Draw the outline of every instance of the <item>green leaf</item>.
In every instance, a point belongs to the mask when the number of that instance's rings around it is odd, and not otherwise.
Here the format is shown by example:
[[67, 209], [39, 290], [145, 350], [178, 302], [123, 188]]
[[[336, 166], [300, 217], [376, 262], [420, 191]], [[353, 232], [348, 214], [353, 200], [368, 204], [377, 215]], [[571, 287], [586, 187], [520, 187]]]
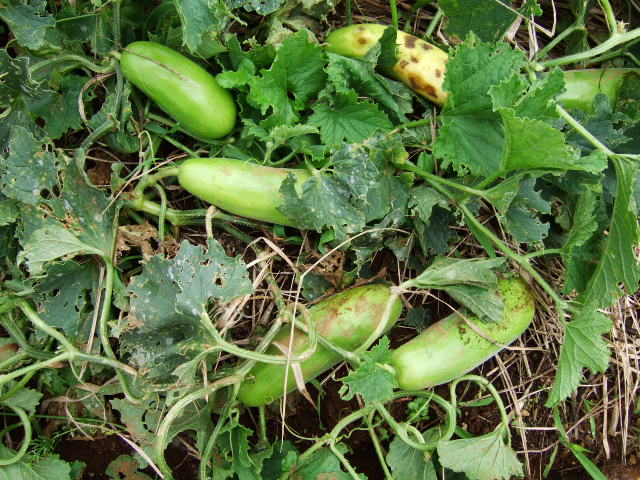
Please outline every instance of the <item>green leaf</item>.
[[546, 119], [550, 120], [555, 119], [559, 116], [556, 109], [556, 103], [553, 101], [564, 89], [565, 84], [563, 71], [557, 67], [531, 88], [518, 103], [515, 108], [517, 116], [542, 120]]
[[397, 30], [392, 24], [384, 30], [383, 34], [378, 41], [380, 52], [377, 63], [381, 67], [389, 69], [394, 67], [398, 61], [397, 58]]
[[542, 241], [547, 235], [549, 228], [549, 223], [540, 221], [539, 214], [551, 214], [551, 204], [542, 198], [539, 192], [535, 190], [536, 178], [532, 176], [520, 182], [520, 186], [517, 193], [511, 200], [506, 212], [501, 217], [504, 225], [517, 242], [522, 243], [533, 243]]
[[314, 112], [309, 118], [308, 123], [319, 128], [321, 138], [324, 144], [331, 146], [341, 143], [346, 139], [347, 142], [361, 142], [378, 130], [389, 130], [392, 125], [385, 113], [380, 111], [374, 103], [368, 102], [357, 102], [355, 91], [348, 95], [338, 94], [333, 105], [318, 103], [313, 107]]
[[[36, 408], [44, 394], [30, 388], [24, 387], [7, 399], [2, 401], [1, 403], [23, 409], [31, 415], [35, 415]], [[14, 385], [13, 381], [8, 384], [9, 389]]]
[[270, 130], [266, 140], [264, 141], [271, 141], [274, 145], [283, 144], [293, 138], [303, 135], [316, 134], [318, 133], [318, 129], [310, 125], [281, 125]]
[[[598, 228], [598, 224], [596, 212], [600, 193], [593, 188], [585, 187], [583, 191], [577, 198], [573, 213], [573, 222], [565, 243], [562, 248], [562, 256], [566, 271], [563, 289], [564, 293], [569, 293], [574, 290], [583, 291], [594, 270], [590, 262], [591, 258], [597, 258], [600, 254], [593, 244], [592, 240]], [[597, 241], [597, 246], [601, 242]]]
[[434, 154], [439, 157], [445, 157], [460, 174], [467, 170], [474, 174], [488, 176], [498, 172], [502, 163], [504, 140], [499, 114], [493, 111], [492, 99], [489, 93], [492, 86], [496, 86], [506, 79], [512, 77], [514, 71], [519, 71], [525, 64], [523, 54], [504, 44], [493, 46], [479, 42], [472, 36], [449, 57], [447, 72], [443, 87], [450, 94], [441, 114], [443, 125], [434, 145]]
[[251, 451], [251, 447], [249, 439], [253, 434], [252, 430], [243, 426], [234, 418], [222, 429], [217, 444], [219, 458], [223, 460], [223, 464], [221, 470], [216, 478], [228, 478], [235, 474], [239, 478], [250, 480], [262, 480], [261, 472], [263, 468], [263, 462], [273, 455], [273, 446], [257, 451]]
[[599, 258], [599, 262], [585, 289], [577, 299], [590, 308], [609, 308], [623, 293], [619, 285], [624, 284], [630, 293], [637, 291], [640, 278], [640, 270], [634, 249], [640, 237], [633, 193], [633, 188], [636, 178], [637, 167], [635, 163], [616, 157], [611, 160], [615, 167], [617, 182], [616, 193], [611, 220], [611, 224], [604, 251]]
[[122, 478], [125, 480], [153, 480], [147, 475], [137, 470], [141, 467], [138, 460], [126, 454], [122, 454], [109, 463], [109, 464], [106, 468], [106, 474], [110, 476], [110, 478], [118, 479]]
[[247, 11], [251, 12], [254, 11], [260, 15], [265, 16], [274, 12], [280, 8], [285, 2], [285, 0], [232, 0], [227, 4], [232, 8], [236, 8], [243, 7]]
[[396, 436], [391, 443], [386, 458], [387, 463], [391, 469], [396, 478], [406, 480], [437, 480], [437, 475], [431, 458], [431, 453], [416, 449], [406, 444], [400, 437]]
[[577, 389], [582, 378], [583, 368], [589, 368], [593, 373], [603, 372], [608, 368], [610, 353], [607, 344], [601, 336], [611, 330], [612, 322], [608, 317], [594, 309], [584, 308], [571, 322], [565, 323], [563, 344], [561, 350], [557, 373], [552, 390], [546, 403], [547, 408], [557, 405]]
[[[150, 458], [154, 458], [154, 452], [153, 447], [157, 439], [157, 429], [165, 413], [162, 409], [166, 402], [171, 402], [170, 391], [166, 398], [159, 404], [157, 399], [150, 399], [144, 400], [137, 404], [132, 403], [125, 399], [113, 398], [109, 400], [110, 406], [118, 412], [120, 421], [126, 428], [132, 439]], [[197, 442], [197, 448], [202, 449], [206, 440], [205, 436], [212, 428], [210, 416], [202, 403], [190, 403], [172, 423], [167, 437], [169, 441], [178, 433], [189, 430], [196, 432]]]
[[462, 285], [468, 285], [494, 289], [497, 288], [497, 278], [493, 270], [500, 268], [504, 265], [505, 260], [500, 258], [492, 259], [481, 258], [471, 259], [459, 259], [439, 257], [426, 269], [417, 277], [410, 281], [411, 285], [426, 289], [431, 288], [442, 289], [449, 286]]
[[181, 290], [177, 297], [177, 310], [182, 313], [200, 315], [206, 312], [205, 308], [210, 298], [215, 298], [224, 302], [240, 296], [252, 293], [253, 289], [246, 266], [241, 257], [228, 257], [223, 248], [218, 242], [211, 238], [208, 242], [206, 255], [201, 247], [183, 242], [179, 251], [168, 274], [170, 278], [177, 283]]
[[[0, 466], [0, 480], [71, 480], [71, 466], [66, 462], [60, 459], [58, 455], [48, 455], [29, 461], [24, 457], [17, 462], [9, 465]], [[15, 454], [3, 445], [0, 445], [0, 459], [6, 459]]]
[[510, 3], [499, 0], [441, 0], [437, 3], [448, 19], [446, 30], [448, 34], [463, 39], [471, 32], [477, 35], [483, 42], [496, 42], [502, 38], [516, 18], [516, 14], [510, 7]]
[[279, 210], [303, 228], [321, 231], [326, 228], [333, 228], [338, 239], [343, 240], [347, 235], [361, 232], [367, 222], [382, 218], [393, 211], [401, 216], [406, 212], [407, 185], [395, 177], [384, 172], [385, 167], [404, 154], [404, 150], [397, 140], [382, 135], [368, 139], [362, 144], [343, 144], [332, 156], [327, 166], [317, 172], [302, 185], [300, 195], [296, 188], [293, 177], [286, 178], [279, 190], [285, 198]]
[[293, 220], [303, 228], [321, 231], [326, 227], [333, 228], [343, 237], [347, 234], [357, 232], [363, 229], [365, 222], [364, 214], [356, 209], [349, 201], [350, 197], [348, 189], [337, 179], [328, 175], [316, 175], [305, 182], [302, 187], [301, 197], [299, 197], [295, 187], [295, 180], [291, 175], [282, 184], [280, 191], [285, 198], [279, 209], [284, 215]]
[[45, 99], [32, 104], [32, 111], [41, 117], [45, 122], [45, 130], [48, 136], [53, 139], [58, 139], [70, 129], [78, 129], [82, 126], [78, 104], [78, 100], [84, 86], [89, 78], [72, 75], [66, 75], [62, 80], [60, 87], [60, 93], [53, 92]]
[[30, 49], [36, 50], [46, 46], [47, 42], [45, 38], [47, 31], [55, 26], [55, 19], [46, 13], [44, 8], [40, 8], [30, 5], [21, 4], [15, 0], [11, 0], [12, 5], [3, 5], [0, 9], [0, 18], [7, 23], [19, 44]]
[[14, 200], [10, 199], [1, 199], [3, 197], [1, 193], [0, 196], [0, 226], [4, 226], [9, 225], [15, 222], [19, 218], [19, 213], [18, 202]]
[[472, 480], [508, 480], [515, 476], [523, 476], [522, 464], [518, 460], [514, 451], [503, 442], [503, 428], [499, 428], [488, 434], [475, 438], [440, 441], [437, 448], [439, 462], [443, 466], [457, 472], [463, 472]]
[[132, 362], [144, 371], [148, 380], [167, 382], [175, 375], [174, 370], [193, 357], [204, 348], [207, 337], [200, 325], [200, 319], [213, 299], [224, 301], [252, 292], [252, 285], [248, 278], [246, 266], [240, 258], [227, 257], [222, 247], [214, 240], [210, 238], [208, 252], [204, 252], [202, 246], [195, 246], [184, 241], [174, 259], [166, 259], [161, 255], [154, 256], [144, 263], [142, 273], [132, 279], [128, 288], [131, 294], [127, 330], [121, 334], [121, 349], [129, 354]]
[[407, 121], [405, 114], [412, 112], [412, 95], [409, 89], [399, 82], [389, 80], [376, 73], [377, 57], [372, 56], [381, 49], [376, 44], [364, 60], [350, 58], [331, 53], [326, 54], [330, 64], [326, 68], [329, 82], [336, 92], [347, 95], [355, 91], [359, 97], [370, 98], [396, 122], [402, 123]]
[[272, 114], [260, 123], [264, 128], [270, 128], [281, 125], [291, 125], [299, 121], [299, 112], [307, 107], [307, 102], [325, 86], [326, 76], [323, 70], [326, 62], [323, 50], [319, 45], [309, 41], [307, 31], [302, 31], [297, 34], [285, 39], [278, 50], [275, 60], [269, 70], [261, 70], [261, 77], [253, 77], [250, 86], [250, 92], [247, 98], [249, 103], [261, 109], [263, 115], [270, 109]]
[[410, 195], [411, 195], [409, 206], [422, 222], [428, 224], [434, 206], [438, 205], [443, 208], [447, 208], [449, 204], [449, 199], [432, 188], [425, 185], [421, 185], [411, 189]]
[[68, 230], [61, 226], [54, 226], [52, 227], [44, 227], [35, 231], [25, 245], [23, 250], [18, 257], [19, 262], [25, 261], [29, 269], [32, 274], [39, 274], [43, 272], [43, 267], [47, 263], [65, 256], [74, 256], [80, 254], [93, 254], [102, 255], [103, 253], [84, 242]]
[[[340, 460], [335, 455], [327, 446], [314, 452], [302, 462], [296, 464], [297, 456], [290, 452], [290, 458], [295, 458], [295, 461], [289, 463], [290, 472], [300, 479], [314, 479], [329, 478], [332, 480], [352, 480], [351, 476], [343, 471]], [[345, 453], [348, 449], [342, 444], [338, 444], [337, 447], [341, 453]], [[364, 475], [360, 475], [361, 479], [366, 479]]]
[[572, 162], [566, 148], [564, 134], [543, 122], [526, 118], [518, 118], [512, 109], [499, 109], [503, 121], [505, 137], [505, 144], [503, 152], [503, 157], [500, 167], [501, 171], [508, 171], [518, 169], [558, 169], [581, 168]]
[[569, 448], [569, 449], [584, 468], [585, 470], [593, 480], [608, 480], [606, 476], [598, 468], [583, 452], [588, 452], [589, 450], [580, 445], [564, 441], [562, 443]]
[[205, 36], [214, 34], [222, 30], [226, 22], [225, 10], [224, 6], [215, 1], [203, 0], [173, 0], [180, 18], [182, 24], [183, 40], [183, 44], [187, 46], [191, 52], [195, 52], [202, 44]]
[[482, 259], [456, 259], [439, 257], [432, 264], [417, 277], [404, 284], [408, 286], [413, 286], [425, 289], [442, 289], [481, 318], [497, 322], [503, 318], [504, 304], [497, 294], [497, 278], [493, 270], [501, 268], [506, 260], [502, 258]]
[[31, 133], [21, 126], [15, 126], [11, 128], [8, 145], [9, 153], [5, 160], [0, 164], [0, 191], [6, 195], [28, 205], [37, 205], [42, 201], [41, 197], [49, 195], [58, 185], [58, 171], [61, 167], [61, 162], [52, 154], [41, 149], [38, 143]]
[[40, 315], [47, 324], [60, 329], [71, 338], [77, 338], [86, 326], [88, 320], [93, 310], [87, 300], [93, 291], [97, 291], [98, 285], [99, 270], [95, 262], [90, 261], [81, 263], [70, 260], [63, 263], [56, 263], [45, 266], [44, 270], [46, 277], [37, 285], [36, 290], [40, 304]]
[[394, 390], [397, 386], [394, 374], [383, 366], [389, 364], [392, 352], [389, 349], [389, 338], [383, 337], [379, 340], [378, 344], [362, 354], [363, 361], [356, 369], [340, 380], [344, 383], [340, 390], [342, 400], [350, 400], [357, 394], [361, 395], [365, 403], [388, 400], [392, 395]]
[[286, 440], [282, 442], [278, 441], [273, 443], [273, 450], [272, 455], [264, 460], [261, 474], [262, 480], [280, 480], [284, 472], [285, 474], [284, 466], [285, 468], [285, 462], [289, 454], [297, 455], [297, 449], [290, 441]]

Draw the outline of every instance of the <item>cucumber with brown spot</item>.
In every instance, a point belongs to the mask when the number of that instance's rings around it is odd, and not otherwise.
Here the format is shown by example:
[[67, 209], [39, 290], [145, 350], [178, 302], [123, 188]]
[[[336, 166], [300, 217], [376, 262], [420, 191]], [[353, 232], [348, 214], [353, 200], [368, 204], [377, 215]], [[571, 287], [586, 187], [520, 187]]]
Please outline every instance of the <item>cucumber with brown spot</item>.
[[[466, 322], [457, 312], [432, 325], [420, 334], [394, 351], [391, 358], [391, 365], [396, 369], [396, 378], [399, 387], [405, 390], [416, 390], [431, 387], [448, 382], [469, 372], [500, 351], [503, 345], [508, 345], [518, 338], [532, 322], [535, 311], [534, 299], [525, 283], [519, 278], [501, 278], [498, 284], [498, 291], [504, 303], [504, 312], [502, 320], [498, 322], [483, 322], [471, 315], [466, 316]], [[476, 332], [467, 322], [472, 323], [488, 337], [501, 345], [491, 342]]]
[[[398, 30], [397, 35], [397, 57], [398, 61], [388, 74], [403, 82], [417, 93], [438, 105], [443, 105], [447, 97], [446, 92], [442, 89], [448, 56], [446, 52], [431, 44], [417, 37]], [[348, 57], [361, 58], [369, 51], [382, 36], [387, 26], [376, 24], [362, 24], [340, 28], [330, 33], [324, 42], [328, 45], [328, 51]]]
[[[354, 351], [367, 341], [385, 315], [385, 310], [389, 308], [388, 318], [384, 331], [388, 330], [401, 314], [402, 306], [398, 296], [394, 294], [389, 286], [377, 284], [352, 288], [332, 296], [309, 309], [310, 319], [315, 323], [318, 334], [331, 343], [345, 350]], [[284, 392], [286, 365], [257, 363], [248, 374], [238, 393], [238, 399], [247, 406], [260, 406], [268, 404], [281, 397]], [[318, 343], [312, 356], [299, 364], [305, 381], [311, 380], [332, 367], [343, 359], [340, 355]], [[295, 329], [293, 338], [292, 353], [294, 357], [305, 351], [309, 345], [307, 333]], [[278, 333], [273, 342], [287, 348], [289, 344], [290, 327], [286, 326]], [[290, 367], [286, 385], [287, 392], [293, 391], [296, 387], [292, 366]], [[274, 355], [282, 355], [282, 351], [273, 344], [265, 352]]]

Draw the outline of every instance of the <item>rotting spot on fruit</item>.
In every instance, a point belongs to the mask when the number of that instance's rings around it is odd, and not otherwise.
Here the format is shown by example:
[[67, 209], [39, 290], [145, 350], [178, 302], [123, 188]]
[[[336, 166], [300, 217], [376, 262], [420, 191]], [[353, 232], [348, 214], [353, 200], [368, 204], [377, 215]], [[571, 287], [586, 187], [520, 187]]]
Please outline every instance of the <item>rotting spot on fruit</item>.
[[410, 63], [405, 60], [402, 60], [399, 64], [400, 69], [403, 69]]
[[418, 63], [419, 61], [415, 56], [411, 56], [411, 61], [414, 63]]
[[364, 37], [358, 37], [358, 43], [360, 43], [362, 45], [366, 45], [368, 43], [368, 39]]
[[410, 75], [408, 79], [411, 87], [416, 91], [420, 92], [426, 96], [434, 99], [438, 99], [435, 88], [431, 85], [427, 83], [423, 82], [423, 80], [418, 76], [414, 75]]
[[410, 49], [411, 49], [415, 48], [417, 39], [416, 37], [409, 35], [405, 37], [405, 46]]
[[437, 78], [441, 78], [442, 76], [442, 71], [438, 69], [435, 70], [435, 75]]
[[356, 30], [361, 32], [364, 31], [365, 31], [365, 27], [361, 25], [362, 26], [357, 27], [357, 29]]
[[426, 42], [422, 41], [421, 42], [421, 47], [425, 50], [429, 50], [433, 47], [431, 45]]

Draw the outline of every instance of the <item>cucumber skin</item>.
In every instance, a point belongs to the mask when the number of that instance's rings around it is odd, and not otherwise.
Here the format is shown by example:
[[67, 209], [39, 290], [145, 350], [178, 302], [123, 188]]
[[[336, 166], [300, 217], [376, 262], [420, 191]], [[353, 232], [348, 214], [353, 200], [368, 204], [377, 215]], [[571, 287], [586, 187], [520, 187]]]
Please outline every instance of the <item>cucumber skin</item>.
[[593, 100], [598, 93], [605, 93], [611, 100], [613, 109], [616, 105], [620, 88], [626, 76], [631, 74], [640, 75], [640, 69], [624, 68], [612, 68], [610, 69], [595, 69], [573, 70], [564, 71], [565, 83], [566, 90], [558, 97], [558, 101], [565, 107], [570, 109], [579, 108], [585, 112], [591, 111], [593, 104]]
[[[396, 379], [400, 388], [406, 390], [418, 390], [446, 383], [467, 373], [499, 352], [503, 348], [488, 341], [473, 331], [459, 315], [455, 313], [432, 325], [420, 334], [394, 351], [390, 362], [396, 371]], [[481, 322], [477, 317], [467, 315], [467, 319], [477, 325], [487, 336], [504, 345], [510, 344], [524, 332], [533, 320], [535, 309], [533, 297], [524, 282], [520, 278], [499, 279], [499, 293], [505, 304], [504, 318], [498, 323]]]
[[230, 92], [219, 85], [213, 76], [193, 61], [168, 47], [154, 42], [142, 41], [129, 44], [121, 54], [120, 64], [125, 77], [179, 123], [185, 130], [195, 137], [206, 141], [220, 138], [228, 134], [233, 130], [236, 120], [236, 107]]
[[[447, 94], [442, 88], [448, 57], [446, 52], [412, 35], [398, 30], [397, 35], [397, 51], [398, 63], [387, 73], [402, 82], [422, 96], [436, 104], [441, 106], [446, 102]], [[376, 24], [360, 24], [340, 28], [330, 33], [325, 40], [329, 52], [349, 57], [361, 58], [372, 48], [382, 35], [387, 26]]]
[[[402, 304], [397, 296], [392, 295], [389, 286], [377, 284], [352, 288], [332, 296], [309, 309], [311, 319], [315, 322], [318, 334], [335, 345], [346, 350], [353, 351], [362, 345], [369, 337], [382, 316], [388, 300], [392, 299], [393, 303], [386, 330], [390, 328], [400, 315], [402, 310]], [[247, 406], [263, 406], [281, 398], [284, 392], [285, 376], [285, 365], [258, 363], [253, 368], [238, 391], [238, 399]], [[335, 365], [342, 360], [341, 356], [318, 343], [315, 351], [312, 356], [300, 364], [305, 381], [309, 381]], [[308, 338], [305, 332], [295, 329], [292, 350], [294, 356], [303, 352], [308, 347]], [[289, 344], [290, 326], [284, 326], [273, 339], [286, 349]], [[297, 389], [292, 367], [288, 369], [287, 392]], [[271, 344], [265, 353], [282, 356], [282, 351]]]
[[261, 221], [295, 227], [296, 225], [277, 209], [282, 204], [283, 198], [279, 191], [283, 181], [291, 174], [296, 177], [296, 188], [300, 193], [301, 185], [311, 176], [307, 171], [263, 166], [233, 159], [219, 158], [191, 158], [180, 164], [178, 171], [178, 181], [183, 188], [199, 198], [233, 214]]

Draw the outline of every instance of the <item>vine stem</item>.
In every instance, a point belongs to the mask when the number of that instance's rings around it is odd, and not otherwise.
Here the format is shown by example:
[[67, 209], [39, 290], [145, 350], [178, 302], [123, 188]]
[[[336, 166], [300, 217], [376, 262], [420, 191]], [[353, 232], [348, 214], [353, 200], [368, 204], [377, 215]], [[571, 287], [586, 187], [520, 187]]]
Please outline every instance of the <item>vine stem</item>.
[[[194, 225], [200, 225], [204, 223], [207, 213], [207, 209], [198, 209], [183, 211], [167, 208], [165, 214], [165, 219], [175, 226]], [[143, 198], [135, 198], [127, 202], [126, 206], [133, 210], [150, 214], [156, 216], [160, 216], [163, 207], [157, 203]], [[227, 222], [232, 224], [255, 227], [255, 223], [249, 220], [239, 217], [224, 213], [217, 209], [212, 216], [212, 220], [223, 223]]]
[[425, 37], [429, 37], [430, 38], [437, 25], [442, 17], [444, 13], [440, 8], [438, 8], [433, 18], [430, 22], [426, 31], [425, 32]]
[[635, 29], [625, 33], [615, 33], [611, 35], [609, 39], [597, 46], [579, 53], [540, 62], [537, 63], [537, 68], [542, 69], [547, 69], [556, 66], [560, 66], [575, 63], [601, 55], [617, 46], [631, 41], [640, 37], [640, 28]]
[[[108, 319], [111, 309], [113, 291], [114, 275], [115, 268], [111, 260], [107, 260], [105, 266], [106, 270], [105, 285], [102, 308], [98, 323], [98, 328], [100, 340], [103, 349], [108, 358], [114, 361], [117, 361], [116, 355], [111, 347], [107, 330]], [[144, 400], [145, 395], [138, 397], [132, 393], [129, 382], [123, 371], [119, 369], [116, 372], [122, 387], [123, 392], [126, 398], [133, 403], [137, 404]]]
[[225, 420], [230, 416], [231, 410], [233, 407], [235, 398], [239, 389], [240, 382], [233, 384], [233, 389], [221, 413], [214, 429], [206, 444], [201, 456], [201, 460], [199, 466], [199, 478], [202, 480], [207, 480], [207, 466], [208, 460], [211, 456], [216, 444], [216, 441], [222, 429], [225, 424]]
[[605, 15], [608, 27], [612, 35], [618, 33], [618, 25], [612, 8], [609, 0], [599, 0], [599, 3]]
[[31, 443], [32, 431], [30, 420], [23, 408], [9, 404], [4, 404], [3, 406], [7, 407], [13, 411], [18, 417], [23, 427], [24, 433], [20, 449], [16, 451], [14, 455], [0, 459], [0, 466], [5, 466], [13, 464], [17, 462], [25, 455], [30, 444]]
[[485, 378], [477, 375], [465, 375], [453, 381], [450, 386], [450, 395], [452, 404], [457, 406], [456, 388], [458, 384], [464, 381], [472, 381], [488, 389], [491, 394], [494, 398], [499, 409], [501, 417], [501, 428], [507, 431], [508, 435], [508, 445], [511, 446], [511, 439], [508, 427], [509, 423], [508, 418], [504, 404], [497, 389]]
[[5, 374], [0, 375], [0, 386], [12, 380], [28, 374], [33, 371], [44, 368], [57, 363], [74, 360], [91, 362], [111, 367], [115, 369], [122, 370], [132, 375], [137, 375], [136, 370], [118, 361], [114, 361], [108, 358], [80, 352], [74, 347], [73, 351], [66, 351], [46, 360], [29, 365]]
[[484, 234], [509, 258], [518, 264], [532, 276], [537, 282], [554, 301], [560, 318], [564, 323], [564, 303], [553, 289], [542, 277], [528, 261], [526, 258], [516, 253], [510, 248], [489, 229], [483, 223], [476, 219], [472, 212], [464, 205], [457, 206], [463, 214], [466, 221], [471, 223]]
[[367, 416], [365, 417], [365, 421], [367, 425], [367, 429], [373, 444], [380, 464], [383, 470], [386, 480], [395, 480], [388, 468], [379, 438], [376, 432], [372, 421], [373, 411]]
[[252, 360], [257, 362], [286, 365], [289, 361], [297, 363], [308, 359], [315, 351], [317, 344], [317, 332], [314, 326], [308, 334], [310, 345], [301, 354], [296, 357], [290, 358], [286, 356], [273, 355], [258, 353], [252, 350], [244, 349], [228, 342], [222, 337], [211, 321], [208, 315], [205, 312], [201, 317], [200, 324], [211, 336], [216, 345], [212, 349], [221, 350], [245, 359]]
[[[529, 262], [527, 258], [520, 255], [515, 252], [472, 214], [472, 212], [463, 204], [456, 201], [456, 197], [444, 186], [443, 182], [432, 179], [430, 173], [424, 177], [427, 180], [435, 180], [430, 184], [438, 191], [453, 202], [463, 215], [468, 223], [470, 223], [485, 235], [510, 259], [518, 264], [532, 276], [550, 296], [556, 305], [559, 317], [564, 321], [564, 303], [553, 289], [542, 277]], [[426, 173], [408, 163], [398, 162], [394, 164], [399, 168], [414, 172], [421, 176]]]
[[456, 417], [455, 402], [449, 402], [433, 392], [420, 390], [421, 391], [407, 391], [395, 392], [393, 398], [397, 398], [400, 396], [417, 396], [426, 398], [430, 401], [437, 403], [445, 410], [447, 417], [447, 427], [443, 435], [438, 439], [428, 443], [423, 443], [417, 442], [410, 438], [407, 431], [407, 427], [398, 424], [390, 413], [382, 404], [374, 403], [376, 409], [399, 437], [410, 446], [422, 451], [433, 451], [437, 446], [438, 442], [450, 439], [454, 433], [456, 424]]
[[189, 404], [207, 396], [219, 389], [241, 382], [244, 378], [240, 376], [229, 376], [218, 380], [196, 391], [186, 395], [173, 405], [167, 413], [160, 424], [156, 433], [157, 437], [155, 444], [155, 453], [158, 466], [167, 480], [173, 479], [172, 473], [170, 468], [166, 462], [164, 455], [164, 450], [168, 440], [169, 429], [171, 425], [182, 412]]
[[584, 21], [586, 13], [585, 2], [580, 3], [579, 11], [577, 12], [575, 21], [568, 27], [559, 34], [548, 43], [543, 49], [536, 53], [536, 57], [544, 56], [550, 51], [565, 38], [571, 34], [575, 31], [580, 30], [585, 30]]

